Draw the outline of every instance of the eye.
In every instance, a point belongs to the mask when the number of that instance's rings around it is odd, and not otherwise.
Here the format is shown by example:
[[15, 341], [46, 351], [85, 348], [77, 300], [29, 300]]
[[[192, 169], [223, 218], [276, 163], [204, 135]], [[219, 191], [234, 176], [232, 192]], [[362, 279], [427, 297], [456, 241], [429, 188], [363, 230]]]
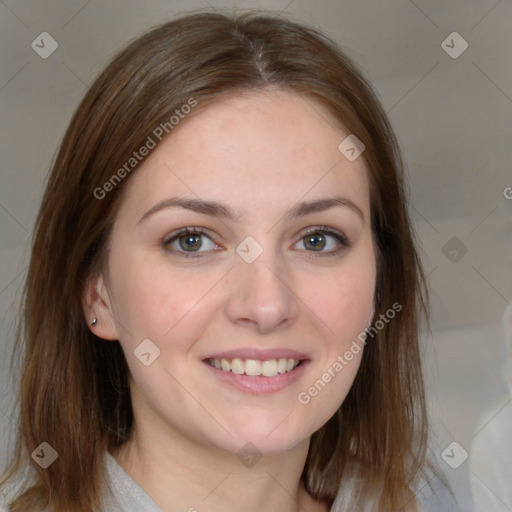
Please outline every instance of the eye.
[[[181, 257], [199, 257], [205, 253], [214, 251], [220, 247], [218, 246], [203, 228], [187, 227], [172, 233], [165, 238], [162, 244], [166, 251], [177, 255]], [[335, 255], [351, 244], [344, 234], [327, 227], [323, 226], [309, 229], [295, 245], [301, 250], [316, 253], [315, 256], [330, 256]]]
[[323, 256], [334, 255], [338, 253], [350, 245], [350, 243], [346, 236], [339, 232], [324, 226], [310, 229], [303, 236], [300, 241], [296, 244], [299, 249], [318, 253]]
[[170, 234], [163, 242], [164, 247], [167, 251], [186, 257], [197, 257], [199, 253], [204, 253], [214, 250], [219, 247], [207, 234], [205, 230], [201, 228], [185, 228]]

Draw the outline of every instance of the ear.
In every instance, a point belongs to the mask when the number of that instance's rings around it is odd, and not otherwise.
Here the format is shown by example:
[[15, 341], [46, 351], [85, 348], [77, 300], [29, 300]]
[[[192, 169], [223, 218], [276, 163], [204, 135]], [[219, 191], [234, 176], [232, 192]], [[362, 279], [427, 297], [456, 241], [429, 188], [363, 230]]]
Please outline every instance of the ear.
[[[103, 275], [101, 274], [96, 277], [88, 279], [84, 288], [82, 296], [82, 305], [86, 321], [90, 330], [97, 336], [106, 340], [118, 340], [119, 338], [116, 327], [116, 324], [110, 299]], [[95, 318], [94, 326], [92, 323]]]

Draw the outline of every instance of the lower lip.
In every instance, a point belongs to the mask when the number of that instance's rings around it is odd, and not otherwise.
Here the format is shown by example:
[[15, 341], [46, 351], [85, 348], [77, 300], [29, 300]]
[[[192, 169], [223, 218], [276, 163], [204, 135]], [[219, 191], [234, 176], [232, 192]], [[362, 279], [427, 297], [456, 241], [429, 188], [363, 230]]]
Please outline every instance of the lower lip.
[[291, 371], [271, 377], [259, 376], [248, 376], [244, 374], [240, 375], [230, 371], [226, 372], [215, 367], [204, 361], [204, 363], [215, 378], [240, 390], [248, 393], [257, 394], [268, 394], [278, 392], [295, 383], [303, 376], [310, 362], [309, 360], [303, 360], [300, 365]]

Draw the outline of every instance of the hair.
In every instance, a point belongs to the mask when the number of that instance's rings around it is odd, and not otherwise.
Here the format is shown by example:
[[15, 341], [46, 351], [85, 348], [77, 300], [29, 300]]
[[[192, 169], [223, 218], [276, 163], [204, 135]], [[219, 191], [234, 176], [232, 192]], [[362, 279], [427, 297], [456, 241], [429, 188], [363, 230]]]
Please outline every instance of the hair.
[[[98, 190], [118, 172], [156, 129], [192, 99], [199, 103], [189, 116], [233, 93], [257, 91], [278, 87], [324, 106], [348, 133], [356, 134], [366, 147], [362, 157], [368, 170], [372, 232], [376, 243], [377, 278], [374, 321], [398, 302], [402, 310], [370, 339], [363, 353], [361, 365], [346, 399], [331, 419], [313, 435], [302, 477], [309, 494], [329, 503], [333, 511], [343, 504], [357, 510], [411, 510], [416, 506], [415, 489], [425, 470], [427, 423], [419, 344], [419, 325], [422, 318], [428, 319], [428, 296], [408, 213], [404, 165], [396, 138], [385, 113], [364, 74], [334, 42], [313, 28], [260, 11], [232, 14], [196, 12], [165, 23], [140, 36], [120, 51], [93, 83], [74, 114], [52, 166], [34, 230], [30, 263], [24, 289], [15, 347], [22, 361], [17, 404], [19, 411], [15, 449], [1, 482], [20, 481], [24, 483], [10, 502], [10, 511], [38, 510], [89, 512], [99, 507], [104, 485], [104, 451], [115, 449], [131, 437], [132, 417], [127, 364], [118, 341], [104, 342], [87, 328], [81, 298], [88, 279], [104, 270], [112, 226], [133, 170], [98, 199]], [[44, 441], [58, 451], [58, 460], [43, 470], [29, 455]]]

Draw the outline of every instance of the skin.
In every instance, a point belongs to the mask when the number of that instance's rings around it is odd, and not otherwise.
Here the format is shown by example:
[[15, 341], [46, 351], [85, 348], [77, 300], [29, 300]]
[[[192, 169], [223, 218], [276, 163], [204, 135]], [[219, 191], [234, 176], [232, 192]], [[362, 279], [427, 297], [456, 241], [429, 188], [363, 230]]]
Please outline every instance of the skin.
[[[347, 395], [362, 359], [362, 350], [305, 406], [296, 398], [322, 376], [368, 325], [372, 314], [376, 273], [375, 254], [370, 223], [369, 183], [362, 157], [350, 163], [337, 148], [347, 135], [321, 105], [279, 88], [231, 96], [195, 113], [173, 130], [172, 135], [150, 153], [130, 179], [113, 230], [106, 272], [89, 282], [83, 298], [86, 317], [99, 319], [92, 332], [106, 340], [119, 340], [128, 360], [134, 415], [133, 437], [113, 456], [163, 510], [231, 511], [294, 510], [325, 511], [327, 506], [308, 495], [300, 479], [306, 459], [310, 436], [332, 416]], [[208, 355], [241, 347], [294, 349], [307, 354], [310, 361], [298, 380], [278, 392], [262, 394], [244, 392], [220, 380], [203, 361]], [[226, 219], [177, 207], [162, 209], [140, 221], [141, 217], [159, 202], [172, 196], [222, 202], [237, 212], [239, 219]], [[163, 240], [178, 229], [203, 227], [208, 232], [197, 258], [186, 258], [177, 238], [166, 251]], [[355, 204], [361, 214], [344, 205], [290, 219], [284, 215], [299, 202], [335, 197], [341, 196]], [[345, 247], [328, 234], [315, 252], [303, 231], [323, 225], [345, 234], [351, 245]], [[246, 263], [235, 250], [248, 235], [254, 238], [264, 251], [253, 263]], [[145, 339], [149, 339], [160, 349], [160, 356], [147, 367], [132, 352]], [[263, 457], [254, 465], [247, 468], [235, 455], [249, 441]]]

